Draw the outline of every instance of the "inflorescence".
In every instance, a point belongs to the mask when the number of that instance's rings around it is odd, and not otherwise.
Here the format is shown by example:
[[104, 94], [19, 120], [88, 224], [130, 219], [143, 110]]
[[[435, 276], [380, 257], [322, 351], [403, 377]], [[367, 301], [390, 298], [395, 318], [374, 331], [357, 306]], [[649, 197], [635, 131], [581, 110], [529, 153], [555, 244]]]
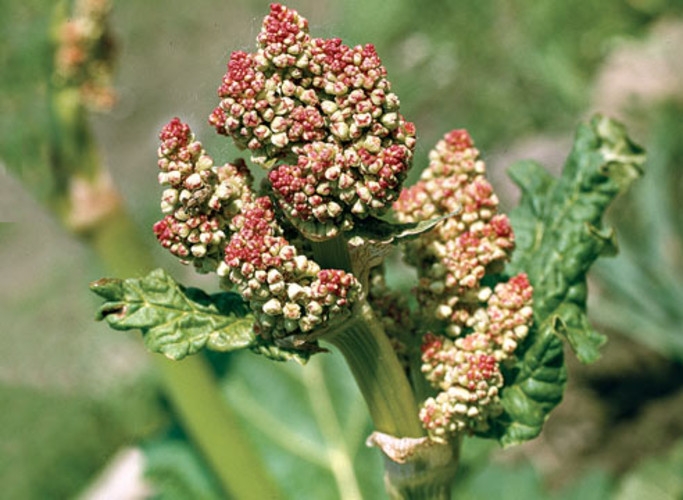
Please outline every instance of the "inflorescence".
[[386, 77], [386, 71], [372, 45], [348, 47], [338, 39], [312, 38], [308, 33], [308, 22], [295, 11], [274, 3], [257, 38], [257, 53], [232, 52], [219, 94], [221, 101], [209, 119], [219, 133], [232, 137], [238, 145], [251, 151], [253, 161], [269, 169], [268, 177], [278, 202], [291, 222], [309, 239], [327, 239], [353, 227], [355, 220], [383, 213], [398, 196], [413, 156], [415, 129], [399, 112], [399, 100]]
[[[251, 175], [242, 159], [217, 167], [187, 126], [176, 118], [161, 130], [159, 154], [159, 182], [165, 186], [161, 206], [164, 217], [153, 229], [161, 244], [185, 262], [192, 262], [200, 272], [215, 271], [249, 303], [255, 318], [254, 331], [264, 342], [291, 349], [315, 349], [313, 333], [339, 324], [351, 315], [354, 304], [367, 299], [380, 313], [381, 322], [408, 367], [413, 329], [420, 333], [422, 372], [437, 392], [423, 403], [419, 417], [433, 440], [442, 441], [457, 433], [486, 431], [490, 418], [501, 412], [499, 394], [504, 382], [500, 367], [511, 360], [520, 341], [525, 338], [532, 320], [532, 289], [524, 273], [507, 279], [501, 272], [515, 245], [508, 217], [498, 213], [498, 201], [485, 177], [485, 166], [467, 133], [462, 130], [451, 131], [430, 154], [430, 164], [414, 187], [400, 191], [413, 156], [415, 128], [399, 112], [399, 102], [386, 78], [386, 73], [372, 45], [347, 47], [338, 39], [310, 38], [306, 20], [295, 11], [273, 3], [258, 36], [257, 53], [233, 52], [218, 93], [221, 101], [208, 120], [212, 126], [251, 153], [253, 162], [269, 170], [261, 193], [254, 192]], [[449, 216], [433, 228], [405, 245], [407, 260], [418, 269], [417, 299], [420, 307], [420, 322], [412, 320], [406, 299], [387, 288], [379, 267], [371, 271], [366, 291], [354, 274], [340, 269], [323, 269], [313, 260], [307, 240], [319, 242], [353, 230], [355, 221], [382, 214], [392, 206], [400, 222], [411, 223]], [[291, 237], [292, 225], [299, 234]]]
[[57, 85], [77, 88], [84, 104], [97, 111], [109, 111], [117, 100], [112, 85], [115, 44], [109, 28], [108, 21], [111, 5], [108, 0], [77, 0], [74, 5], [73, 13], [61, 25], [57, 33], [57, 47], [54, 64], [54, 80]]
[[354, 276], [341, 270], [323, 269], [287, 241], [276, 219], [271, 200], [268, 196], [256, 197], [251, 187], [251, 176], [243, 161], [216, 167], [188, 126], [176, 118], [164, 127], [160, 135], [159, 162], [159, 182], [168, 187], [162, 194], [161, 207], [166, 216], [154, 225], [154, 232], [162, 245], [185, 262], [192, 262], [200, 272], [215, 271], [236, 286], [255, 314], [255, 332], [267, 340], [277, 340], [285, 345], [281, 339], [299, 334], [310, 333], [313, 328], [325, 325], [348, 312], [359, 292], [359, 285]]
[[[455, 213], [432, 230], [407, 245], [407, 260], [417, 267], [419, 280], [416, 292], [421, 309], [427, 320], [440, 327], [444, 336], [428, 332], [423, 336], [422, 355], [422, 370], [427, 379], [439, 393], [425, 401], [419, 415], [433, 439], [444, 439], [450, 434], [464, 431], [473, 432], [486, 431], [490, 417], [500, 414], [499, 393], [504, 384], [499, 365], [512, 358], [519, 342], [527, 335], [532, 318], [532, 289], [525, 274], [520, 274], [505, 281], [499, 274], [514, 247], [514, 237], [507, 216], [497, 213], [498, 200], [485, 176], [485, 166], [467, 131], [456, 130], [447, 134], [430, 154], [430, 163], [417, 184], [403, 191], [394, 206], [398, 219], [404, 222], [414, 222]], [[498, 275], [498, 284], [492, 287], [481, 285], [485, 275]]]

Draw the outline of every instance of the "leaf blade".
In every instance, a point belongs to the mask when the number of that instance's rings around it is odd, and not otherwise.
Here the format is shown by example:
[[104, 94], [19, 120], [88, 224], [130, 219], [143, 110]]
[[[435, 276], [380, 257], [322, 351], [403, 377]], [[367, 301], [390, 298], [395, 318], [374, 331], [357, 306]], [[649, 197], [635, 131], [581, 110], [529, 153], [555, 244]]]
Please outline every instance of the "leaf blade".
[[143, 278], [125, 279], [102, 279], [91, 284], [91, 290], [105, 299], [105, 303], [99, 309], [95, 319], [106, 321], [112, 329], [123, 330], [138, 329], [142, 332], [145, 344], [150, 351], [160, 353], [173, 360], [178, 360], [206, 348], [217, 351], [226, 352], [253, 346], [256, 342], [252, 327], [253, 319], [247, 306], [237, 294], [226, 292], [209, 295], [198, 289], [184, 287], [175, 282], [171, 276], [161, 269], [156, 269]]
[[616, 253], [615, 232], [602, 226], [602, 218], [611, 201], [639, 176], [644, 159], [643, 150], [633, 144], [620, 124], [598, 115], [588, 124], [579, 127], [572, 150], [559, 180], [552, 177], [534, 162], [515, 163], [510, 172], [511, 178], [523, 190], [519, 206], [510, 215], [517, 241], [517, 248], [506, 271], [510, 274], [525, 272], [534, 288], [534, 324], [519, 351], [519, 358], [515, 367], [507, 371], [501, 396], [504, 412], [494, 427], [493, 433], [506, 447], [538, 436], [550, 411], [561, 401], [566, 379], [562, 338], [566, 341], [582, 363], [593, 362], [599, 358], [599, 349], [606, 339], [590, 326], [586, 312], [587, 289], [586, 282], [587, 272], [598, 257]]

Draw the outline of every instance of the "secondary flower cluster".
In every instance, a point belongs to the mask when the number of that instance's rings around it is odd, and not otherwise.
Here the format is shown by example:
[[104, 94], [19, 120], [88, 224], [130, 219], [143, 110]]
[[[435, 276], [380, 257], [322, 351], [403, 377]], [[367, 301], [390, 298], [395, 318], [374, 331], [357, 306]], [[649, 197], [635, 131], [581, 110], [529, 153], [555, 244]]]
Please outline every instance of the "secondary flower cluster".
[[252, 179], [243, 161], [216, 167], [187, 125], [175, 118], [161, 130], [159, 154], [159, 182], [168, 187], [162, 194], [161, 207], [166, 216], [154, 225], [154, 232], [162, 245], [185, 262], [192, 262], [200, 272], [216, 271], [230, 280], [250, 305], [255, 315], [255, 331], [266, 340], [279, 339], [298, 334], [306, 334], [316, 327], [327, 326], [336, 318], [348, 313], [359, 292], [360, 286], [354, 276], [341, 270], [322, 269], [285, 239], [269, 197], [256, 197], [251, 188]]
[[397, 216], [401, 222], [415, 222], [449, 214], [453, 214], [433, 230], [410, 244], [408, 248], [408, 259], [418, 267], [420, 279], [418, 298], [422, 307], [428, 310], [441, 320], [450, 321], [455, 329], [452, 333], [456, 336], [459, 311], [457, 305], [468, 291], [475, 291], [484, 275], [506, 260], [514, 247], [514, 238], [507, 216], [497, 213], [498, 200], [485, 176], [485, 166], [467, 131], [455, 130], [446, 135], [429, 154], [430, 163], [417, 184], [403, 191], [394, 206]]
[[338, 39], [312, 38], [308, 33], [308, 22], [295, 11], [274, 3], [257, 38], [257, 53], [233, 52], [230, 58], [227, 72], [218, 91], [221, 101], [209, 119], [218, 132], [232, 137], [238, 145], [251, 151], [253, 161], [270, 169], [268, 177], [279, 203], [292, 223], [310, 239], [328, 239], [352, 227], [355, 219], [381, 213], [395, 201], [412, 160], [415, 138], [414, 126], [399, 113], [399, 101], [386, 78], [386, 72], [372, 45], [348, 47]]
[[154, 225], [154, 232], [162, 246], [184, 261], [193, 263], [200, 273], [215, 271], [223, 260], [227, 239], [234, 230], [231, 224], [232, 219], [252, 200], [251, 177], [243, 161], [217, 167], [191, 132], [189, 126], [175, 118], [162, 129], [160, 134], [161, 144], [158, 151], [160, 172], [158, 177], [160, 185], [167, 186], [162, 195], [161, 210], [166, 216]]
[[422, 350], [422, 371], [439, 394], [425, 401], [420, 413], [420, 418], [433, 439], [444, 440], [452, 433], [485, 431], [489, 419], [500, 412], [499, 391], [504, 384], [499, 365], [513, 356], [518, 344], [527, 334], [532, 318], [532, 289], [525, 274], [520, 274], [504, 282], [499, 275], [493, 288], [481, 284], [485, 274], [498, 274], [514, 246], [514, 237], [507, 216], [497, 213], [498, 201], [485, 177], [485, 166], [466, 131], [456, 130], [446, 135], [430, 154], [430, 164], [416, 185], [403, 191], [394, 205], [399, 221], [414, 222], [449, 214], [453, 214], [435, 228], [407, 245], [408, 260], [418, 268], [417, 297], [428, 324], [435, 322], [443, 326], [446, 336], [439, 336], [429, 333], [424, 336]]
[[505, 282], [497, 284], [492, 292], [488, 287], [480, 288], [479, 299], [487, 299], [477, 303], [471, 303], [462, 307], [464, 321], [458, 326], [468, 334], [453, 339], [446, 336], [425, 335], [422, 347], [422, 370], [426, 378], [439, 393], [425, 401], [420, 412], [421, 420], [433, 439], [442, 440], [458, 432], [480, 432], [488, 429], [490, 419], [502, 412], [498, 395], [504, 383], [500, 370], [501, 364], [513, 357], [519, 341], [527, 335], [532, 318], [532, 289], [525, 274], [520, 274]]
[[61, 25], [58, 35], [58, 43], [55, 59], [55, 77], [59, 84], [78, 87], [84, 103], [96, 110], [109, 110], [114, 105], [115, 97], [111, 81], [114, 51], [114, 42], [109, 30], [108, 17], [111, 6], [109, 0], [76, 0], [73, 15]]
[[259, 197], [245, 210], [232, 220], [236, 230], [225, 250], [225, 265], [219, 270], [219, 274], [227, 275], [251, 306], [256, 318], [256, 333], [267, 339], [282, 339], [292, 335], [308, 333], [316, 327], [331, 325], [335, 319], [348, 313], [351, 306], [360, 292], [360, 285], [352, 274], [337, 269], [321, 269], [317, 263], [303, 255], [284, 238], [282, 229], [277, 222], [270, 197]]

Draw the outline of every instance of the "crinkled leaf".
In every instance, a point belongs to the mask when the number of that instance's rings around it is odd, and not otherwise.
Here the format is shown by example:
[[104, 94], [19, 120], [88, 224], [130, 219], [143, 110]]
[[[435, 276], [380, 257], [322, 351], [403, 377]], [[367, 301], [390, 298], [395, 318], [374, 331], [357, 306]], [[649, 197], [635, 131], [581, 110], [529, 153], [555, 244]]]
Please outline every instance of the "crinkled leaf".
[[553, 332], [561, 337], [568, 342], [570, 346], [580, 360], [587, 362], [596, 360], [600, 354], [598, 348], [603, 344], [606, 339], [604, 335], [594, 330], [588, 320], [585, 310], [574, 303], [566, 302], [559, 306], [555, 314], [550, 317], [552, 325]]
[[246, 305], [238, 294], [227, 292], [209, 295], [198, 289], [182, 287], [162, 269], [157, 269], [143, 278], [125, 279], [102, 279], [91, 284], [91, 290], [107, 300], [98, 311], [97, 320], [105, 320], [113, 328], [119, 330], [141, 329], [147, 349], [160, 353], [174, 360], [179, 360], [204, 348], [224, 352], [249, 347], [255, 344], [255, 335], [252, 330], [253, 320]]
[[505, 373], [506, 381], [514, 380], [504, 388], [502, 398], [504, 413], [495, 423], [492, 431], [505, 447], [537, 437], [549, 413], [561, 401], [567, 376], [564, 362], [562, 341], [555, 335], [551, 318], [543, 325], [537, 329], [535, 342], [531, 344], [518, 365], [511, 373]]
[[586, 314], [586, 275], [590, 267], [599, 256], [612, 254], [617, 250], [613, 232], [602, 228], [603, 214], [612, 200], [640, 175], [644, 156], [643, 151], [629, 140], [623, 127], [614, 121], [599, 116], [578, 129], [573, 148], [560, 178], [556, 180], [534, 162], [522, 162], [512, 166], [509, 174], [522, 191], [520, 205], [510, 214], [518, 246], [508, 269], [511, 274], [526, 272], [534, 289], [534, 325], [526, 341], [520, 348], [519, 361], [514, 370], [507, 374], [502, 399], [505, 411], [494, 432], [504, 445], [515, 444], [537, 436], [548, 414], [561, 400], [566, 377], [562, 352], [562, 338], [566, 339], [582, 363], [595, 361], [606, 338], [590, 327]]
[[511, 217], [518, 245], [509, 268], [510, 273], [526, 272], [534, 288], [534, 307], [539, 318], [547, 317], [564, 302], [572, 302], [585, 309], [585, 276], [592, 263], [601, 255], [615, 252], [615, 244], [612, 232], [603, 230], [601, 220], [607, 207], [614, 197], [640, 175], [640, 167], [645, 159], [641, 149], [631, 143], [620, 125], [602, 116], [579, 128], [573, 149], [560, 179], [555, 180], [534, 163], [526, 162], [511, 166], [510, 175], [523, 191], [519, 207], [512, 212]]

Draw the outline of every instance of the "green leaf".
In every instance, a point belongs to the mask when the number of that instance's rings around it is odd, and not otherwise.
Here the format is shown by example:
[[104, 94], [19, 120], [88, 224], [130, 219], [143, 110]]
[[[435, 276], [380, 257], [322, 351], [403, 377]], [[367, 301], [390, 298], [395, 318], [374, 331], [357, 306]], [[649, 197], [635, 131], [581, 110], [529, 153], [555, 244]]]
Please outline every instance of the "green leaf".
[[566, 340], [579, 359], [585, 362], [593, 362], [600, 358], [599, 348], [606, 341], [606, 337], [593, 329], [588, 320], [585, 310], [573, 303], [566, 302], [560, 305], [555, 315], [551, 316], [552, 327], [555, 334], [559, 335]]
[[505, 373], [506, 385], [503, 390], [502, 400], [504, 411], [503, 417], [496, 421], [493, 431], [503, 446], [509, 446], [532, 439], [538, 435], [549, 413], [561, 401], [567, 376], [564, 362], [563, 345], [553, 328], [553, 319], [549, 320], [537, 330], [535, 341], [528, 347], [513, 373]]
[[178, 360], [203, 348], [224, 352], [249, 347], [255, 344], [255, 335], [252, 330], [253, 320], [246, 305], [238, 294], [227, 292], [209, 295], [198, 289], [184, 287], [178, 284], [162, 269], [157, 269], [145, 277], [137, 279], [101, 279], [91, 284], [91, 290], [107, 300], [97, 313], [97, 320], [106, 320], [111, 327], [118, 330], [141, 329], [147, 349], [160, 353], [171, 359]]
[[614, 233], [602, 227], [602, 218], [610, 202], [641, 174], [641, 166], [644, 160], [643, 151], [629, 140], [623, 127], [614, 121], [597, 116], [588, 125], [579, 126], [573, 148], [560, 178], [556, 180], [534, 162], [517, 163], [510, 168], [510, 176], [522, 191], [521, 204], [510, 214], [518, 247], [507, 270], [511, 274], [526, 272], [534, 289], [534, 325], [520, 351], [517, 366], [505, 374], [506, 384], [501, 395], [505, 411], [493, 432], [504, 445], [520, 443], [538, 435], [548, 414], [561, 400], [566, 378], [561, 339], [566, 339], [580, 361], [586, 363], [598, 360], [600, 347], [606, 338], [591, 328], [586, 315], [586, 274], [598, 256], [615, 254], [616, 248]]
[[509, 174], [522, 190], [522, 198], [519, 206], [511, 215], [518, 245], [509, 269], [511, 273], [526, 271], [534, 288], [534, 304], [537, 324], [554, 314], [562, 320], [556, 323], [582, 362], [597, 360], [599, 347], [605, 339], [588, 327], [585, 317], [586, 293], [586, 273], [595, 260], [601, 255], [615, 254], [616, 244], [613, 231], [603, 229], [601, 219], [609, 203], [639, 175], [644, 158], [642, 150], [631, 143], [620, 125], [606, 118], [595, 117], [590, 124], [579, 127], [574, 147], [560, 179], [555, 180], [538, 165], [529, 162], [513, 165]]

